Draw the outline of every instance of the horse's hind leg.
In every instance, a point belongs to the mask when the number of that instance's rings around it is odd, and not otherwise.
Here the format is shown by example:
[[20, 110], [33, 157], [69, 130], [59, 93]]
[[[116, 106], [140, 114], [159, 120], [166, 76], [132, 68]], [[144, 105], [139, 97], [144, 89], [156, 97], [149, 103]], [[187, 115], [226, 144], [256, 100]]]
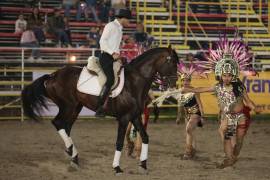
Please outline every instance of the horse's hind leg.
[[63, 140], [65, 144], [66, 149], [66, 153], [71, 157], [71, 163], [74, 167], [74, 163], [77, 167], [78, 165], [78, 152], [70, 136], [70, 134], [71, 128], [79, 113], [82, 107], [81, 105], [76, 107], [72, 106], [67, 106], [63, 108], [59, 108], [59, 112], [52, 122], [53, 126], [54, 125], [58, 132], [60, 136]]
[[78, 168], [79, 163], [78, 159], [78, 155], [77, 150], [75, 147], [71, 137], [71, 129], [73, 124], [77, 118], [83, 106], [82, 105], [78, 105], [73, 112], [73, 113], [70, 119], [68, 119], [66, 128], [65, 130], [72, 145], [66, 150], [66, 152], [71, 158], [71, 166], [77, 168]]

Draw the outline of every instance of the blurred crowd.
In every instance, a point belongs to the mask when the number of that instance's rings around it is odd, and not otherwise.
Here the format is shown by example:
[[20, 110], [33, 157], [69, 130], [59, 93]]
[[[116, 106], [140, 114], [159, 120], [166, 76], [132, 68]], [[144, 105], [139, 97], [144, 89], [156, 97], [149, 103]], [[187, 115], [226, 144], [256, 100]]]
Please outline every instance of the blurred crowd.
[[[25, 0], [25, 4], [33, 8], [30, 15], [27, 15], [20, 13], [15, 23], [15, 33], [20, 34], [21, 36], [20, 45], [23, 47], [33, 48], [32, 54], [28, 59], [35, 60], [40, 60], [40, 53], [38, 48], [42, 46], [45, 47], [49, 44], [53, 44], [57, 47], [69, 47], [92, 48], [99, 49], [99, 41], [105, 24], [113, 20], [114, 13], [117, 9], [126, 8], [126, 0], [120, 0], [63, 0], [61, 7], [53, 9], [53, 12], [48, 13], [40, 12], [40, 0], [31, 0], [29, 1]], [[154, 38], [147, 33], [142, 22], [138, 22], [136, 25], [136, 30], [132, 33], [123, 37], [122, 49], [126, 49], [121, 53], [128, 61], [132, 59], [143, 52], [145, 49], [150, 48], [153, 44]], [[81, 41], [74, 43], [72, 40], [70, 25], [71, 20], [74, 22], [92, 22], [96, 24], [89, 26], [89, 31]], [[96, 54], [98, 57], [98, 50]], [[89, 16], [91, 12], [92, 16]]]

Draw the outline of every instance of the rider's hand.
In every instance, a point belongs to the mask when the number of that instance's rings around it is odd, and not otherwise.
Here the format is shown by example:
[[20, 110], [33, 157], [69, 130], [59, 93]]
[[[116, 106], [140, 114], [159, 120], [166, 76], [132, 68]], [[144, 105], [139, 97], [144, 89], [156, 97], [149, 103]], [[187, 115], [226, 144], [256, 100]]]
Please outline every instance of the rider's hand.
[[112, 55], [114, 60], [115, 60], [119, 59], [120, 55], [119, 53], [113, 53]]

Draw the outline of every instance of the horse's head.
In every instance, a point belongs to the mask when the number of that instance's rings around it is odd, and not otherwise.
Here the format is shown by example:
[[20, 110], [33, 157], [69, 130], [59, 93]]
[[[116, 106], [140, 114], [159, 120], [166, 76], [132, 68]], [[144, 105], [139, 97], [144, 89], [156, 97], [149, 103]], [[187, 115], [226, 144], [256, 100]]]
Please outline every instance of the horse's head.
[[160, 76], [164, 78], [162, 79], [168, 82], [169, 87], [174, 87], [176, 86], [177, 76], [177, 64], [179, 63], [179, 59], [176, 52], [170, 46], [167, 48], [163, 48], [162, 47], [163, 51], [160, 55], [159, 58], [156, 63], [156, 69]]
[[175, 51], [171, 49], [170, 45], [168, 48], [154, 48], [147, 51], [137, 57], [129, 63], [126, 69], [130, 70], [134, 73], [136, 77], [141, 77], [145, 80], [148, 80], [153, 79], [157, 73], [164, 83], [164, 80], [168, 83], [170, 87], [174, 87], [176, 86], [177, 76], [177, 71], [178, 57]]

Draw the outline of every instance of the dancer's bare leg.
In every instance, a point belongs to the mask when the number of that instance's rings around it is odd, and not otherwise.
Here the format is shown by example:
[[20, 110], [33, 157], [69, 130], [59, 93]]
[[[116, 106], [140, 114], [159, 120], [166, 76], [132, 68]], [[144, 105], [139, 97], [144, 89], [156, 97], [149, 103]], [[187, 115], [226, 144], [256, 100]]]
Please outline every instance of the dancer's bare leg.
[[187, 122], [186, 129], [186, 148], [185, 153], [183, 158], [185, 159], [189, 159], [193, 157], [195, 154], [195, 147], [194, 149], [193, 144], [195, 144], [194, 139], [194, 131], [200, 119], [200, 116], [199, 116], [195, 114], [193, 114], [192, 116], [191, 114], [189, 121]]
[[221, 137], [222, 145], [224, 143], [225, 133], [227, 129], [228, 123], [226, 119], [223, 120], [223, 118], [220, 123], [220, 125], [219, 130], [218, 130]]
[[233, 153], [236, 158], [239, 156], [241, 149], [243, 144], [244, 138], [246, 134], [247, 129], [246, 122], [247, 121], [243, 120], [239, 122], [238, 125], [237, 131], [236, 134], [236, 144], [235, 144]]
[[130, 139], [130, 135], [131, 131], [132, 123], [129, 123], [127, 129], [125, 137], [126, 135], [126, 155], [132, 157], [132, 155], [134, 148], [134, 144], [132, 140]]
[[220, 134], [222, 139], [223, 145], [225, 156], [225, 158], [222, 163], [218, 165], [218, 168], [224, 168], [230, 166], [232, 166], [235, 162], [236, 160], [234, 155], [234, 151], [235, 137], [233, 136], [226, 136], [226, 132], [228, 127], [227, 122], [227, 120], [222, 120], [221, 123], [219, 131]]

